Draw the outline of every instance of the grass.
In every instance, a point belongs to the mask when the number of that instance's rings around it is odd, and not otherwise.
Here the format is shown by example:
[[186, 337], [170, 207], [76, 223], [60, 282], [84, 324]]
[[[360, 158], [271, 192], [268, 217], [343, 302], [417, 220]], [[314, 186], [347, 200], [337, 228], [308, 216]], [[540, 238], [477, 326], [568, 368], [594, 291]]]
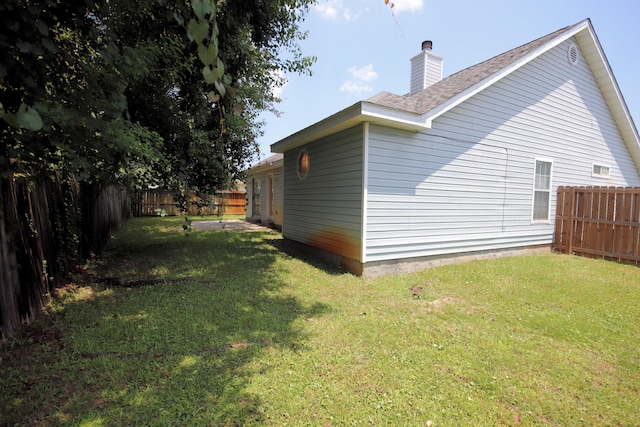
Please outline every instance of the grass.
[[315, 260], [294, 258], [278, 249], [281, 236], [274, 232], [182, 232], [182, 218], [134, 218], [110, 243], [106, 253], [91, 262], [56, 295], [44, 316], [0, 350], [0, 425], [421, 425], [554, 425], [640, 425], [640, 270], [631, 266], [554, 254], [525, 256], [442, 267], [412, 274], [370, 279], [358, 278]]

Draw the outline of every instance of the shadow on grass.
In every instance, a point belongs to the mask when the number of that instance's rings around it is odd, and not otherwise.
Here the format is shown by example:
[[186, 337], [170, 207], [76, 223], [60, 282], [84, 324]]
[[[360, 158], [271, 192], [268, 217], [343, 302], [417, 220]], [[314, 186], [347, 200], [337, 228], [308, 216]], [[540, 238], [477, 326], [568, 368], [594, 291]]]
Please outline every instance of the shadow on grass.
[[[21, 366], [19, 348], [5, 366], [13, 378], [2, 393], [7, 394], [0, 400], [10, 411], [4, 411], [0, 424], [47, 422], [55, 424], [77, 424], [88, 422], [109, 425], [240, 425], [265, 422], [262, 399], [246, 390], [252, 378], [270, 368], [263, 357], [274, 351], [303, 352], [307, 337], [296, 321], [301, 318], [319, 317], [330, 308], [322, 304], [305, 305], [286, 292], [286, 273], [276, 261], [279, 253], [269, 242], [269, 233], [198, 232], [185, 237], [182, 233], [158, 233], [131, 225], [112, 242], [96, 268], [93, 287], [87, 296], [66, 302], [47, 327], [60, 331], [56, 340], [29, 348], [30, 363], [45, 366]], [[108, 277], [120, 286], [105, 286], [103, 277]]]

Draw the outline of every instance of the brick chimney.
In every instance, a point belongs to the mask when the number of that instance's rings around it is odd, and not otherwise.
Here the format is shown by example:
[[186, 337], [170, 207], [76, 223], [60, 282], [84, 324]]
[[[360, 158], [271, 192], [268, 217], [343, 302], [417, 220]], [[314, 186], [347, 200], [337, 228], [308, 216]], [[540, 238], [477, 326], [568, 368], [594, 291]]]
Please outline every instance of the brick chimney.
[[432, 52], [433, 41], [424, 41], [422, 44], [422, 51], [411, 59], [410, 94], [416, 93], [441, 80], [443, 76], [443, 58], [437, 55]]

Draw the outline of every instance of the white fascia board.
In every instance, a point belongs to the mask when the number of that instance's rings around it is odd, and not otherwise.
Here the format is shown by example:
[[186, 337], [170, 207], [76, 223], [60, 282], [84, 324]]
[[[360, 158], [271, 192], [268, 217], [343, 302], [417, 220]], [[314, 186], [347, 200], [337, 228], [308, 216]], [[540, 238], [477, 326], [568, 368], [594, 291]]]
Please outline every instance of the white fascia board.
[[418, 131], [428, 128], [424, 123], [419, 122], [420, 115], [400, 110], [389, 108], [365, 101], [361, 101], [339, 112], [293, 134], [271, 145], [271, 152], [280, 153], [297, 148], [307, 143], [355, 126], [364, 122], [376, 123], [396, 128]]
[[406, 111], [387, 107], [365, 101], [361, 103], [362, 107], [361, 114], [368, 122], [384, 125], [395, 128], [416, 131], [416, 132], [430, 128], [430, 123], [423, 122], [421, 115]]
[[507, 76], [529, 62], [572, 37], [589, 26], [589, 20], [584, 20], [571, 29], [526, 55], [504, 68], [467, 89], [456, 96], [423, 114], [420, 120], [430, 125], [433, 120], [500, 80]]
[[348, 128], [360, 114], [360, 103], [357, 103], [345, 109], [307, 127], [278, 141], [271, 145], [271, 152], [278, 153], [283, 153], [288, 150], [296, 148], [311, 141], [330, 134], [336, 131]]

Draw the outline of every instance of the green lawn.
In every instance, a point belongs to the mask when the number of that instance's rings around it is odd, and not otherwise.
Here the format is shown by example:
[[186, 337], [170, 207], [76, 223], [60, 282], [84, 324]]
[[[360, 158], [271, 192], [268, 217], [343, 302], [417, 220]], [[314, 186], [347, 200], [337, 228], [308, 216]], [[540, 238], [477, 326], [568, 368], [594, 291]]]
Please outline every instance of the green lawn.
[[45, 316], [0, 349], [0, 425], [336, 425], [475, 425], [640, 425], [640, 268], [556, 254], [535, 255], [441, 267], [412, 274], [371, 279], [355, 277], [316, 260], [296, 258], [279, 251], [280, 235], [274, 232], [183, 232], [181, 217], [132, 219], [114, 238], [103, 255], [89, 263], [54, 299]]

